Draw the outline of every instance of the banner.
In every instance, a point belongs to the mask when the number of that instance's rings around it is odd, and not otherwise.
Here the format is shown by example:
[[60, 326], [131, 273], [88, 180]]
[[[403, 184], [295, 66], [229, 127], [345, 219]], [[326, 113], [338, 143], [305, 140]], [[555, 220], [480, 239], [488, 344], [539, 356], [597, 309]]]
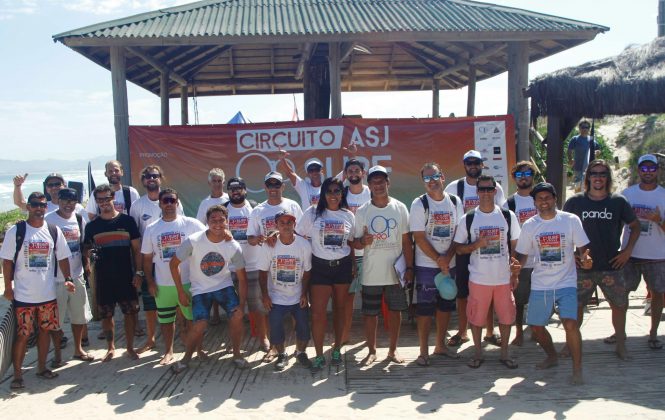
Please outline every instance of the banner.
[[[469, 149], [479, 150], [485, 161], [485, 173], [493, 175], [507, 191], [515, 187], [508, 185], [510, 169], [515, 162], [514, 124], [511, 116], [491, 116], [487, 117], [424, 119], [348, 119], [249, 124], [197, 126], [129, 126], [130, 160], [134, 186], [143, 194], [140, 178], [140, 169], [149, 164], [158, 164], [166, 174], [162, 185], [177, 189], [187, 215], [194, 215], [201, 200], [210, 194], [206, 176], [210, 169], [216, 167], [224, 169], [226, 180], [234, 176], [241, 176], [246, 181], [250, 198], [260, 202], [266, 200], [262, 182], [266, 173], [277, 169], [278, 150], [283, 149], [289, 152], [289, 160], [302, 178], [306, 176], [304, 162], [314, 156], [324, 163], [325, 176], [334, 176], [340, 172], [349, 156], [342, 149], [353, 142], [358, 148], [357, 157], [365, 162], [367, 169], [374, 165], [382, 165], [390, 171], [390, 195], [410, 206], [412, 199], [425, 192], [419, 170], [425, 162], [440, 163], [447, 183], [465, 175], [461, 157]], [[288, 182], [284, 195], [300, 202], [292, 186]]]

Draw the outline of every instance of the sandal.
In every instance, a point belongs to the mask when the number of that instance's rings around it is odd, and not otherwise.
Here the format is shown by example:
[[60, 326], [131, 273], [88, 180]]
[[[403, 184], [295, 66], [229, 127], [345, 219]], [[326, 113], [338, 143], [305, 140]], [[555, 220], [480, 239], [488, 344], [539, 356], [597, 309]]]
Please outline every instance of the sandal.
[[10, 386], [10, 390], [17, 390], [24, 389], [25, 387], [24, 380], [21, 378], [16, 378], [11, 382]]
[[72, 356], [72, 359], [88, 362], [94, 361], [96, 359], [91, 354], [87, 353], [82, 353], [84, 354], [76, 355], [76, 354]]
[[608, 337], [603, 340], [604, 343], [609, 345], [616, 344], [617, 339], [615, 334], [612, 334], [612, 335]]
[[51, 361], [50, 366], [53, 369], [57, 369], [65, 366], [68, 363], [65, 361], [59, 360], [59, 361], [54, 359], [54, 360]]
[[188, 369], [189, 365], [180, 361], [178, 361], [171, 365], [171, 369], [174, 374], [178, 374], [183, 372]]
[[499, 347], [501, 346], [501, 338], [495, 334], [494, 334], [490, 336], [485, 336], [483, 339], [483, 341], [489, 344]]
[[458, 334], [454, 334], [447, 342], [447, 346], [456, 347], [458, 347], [464, 343], [468, 342], [470, 339], [467, 337], [463, 337]]
[[416, 363], [420, 366], [425, 367], [430, 365], [430, 361], [428, 356], [419, 355], [417, 359], [416, 358]]
[[56, 378], [59, 376], [58, 373], [56, 373], [48, 369], [46, 369], [42, 371], [35, 374], [39, 377], [39, 378], [51, 380]]
[[482, 359], [472, 358], [467, 364], [467, 366], [474, 369], [477, 369], [484, 363], [484, 359]]
[[657, 339], [649, 339], [648, 341], [648, 345], [650, 349], [655, 350], [659, 350], [663, 348], [663, 345], [661, 341]]
[[514, 369], [518, 368], [518, 366], [517, 362], [513, 359], [500, 359], [499, 362], [509, 369]]
[[233, 359], [233, 363], [237, 369], [247, 369], [249, 366], [249, 364], [246, 359], [242, 358], [235, 358], [237, 359]]

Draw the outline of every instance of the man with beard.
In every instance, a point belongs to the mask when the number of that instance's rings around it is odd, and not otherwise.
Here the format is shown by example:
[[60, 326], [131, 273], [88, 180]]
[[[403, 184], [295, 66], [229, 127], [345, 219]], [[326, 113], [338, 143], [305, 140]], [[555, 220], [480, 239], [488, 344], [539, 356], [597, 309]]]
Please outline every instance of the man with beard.
[[[158, 220], [162, 213], [159, 202], [159, 196], [164, 175], [160, 167], [156, 165], [147, 165], [141, 172], [141, 181], [147, 193], [131, 204], [130, 214], [138, 226], [142, 238], [147, 226]], [[157, 323], [157, 308], [154, 296], [148, 290], [148, 283], [144, 281], [141, 288], [141, 294], [146, 320], [147, 337], [145, 344], [138, 349], [136, 353], [141, 354], [154, 348]], [[179, 201], [177, 203], [177, 214], [184, 215], [182, 207]]]
[[[240, 177], [232, 177], [227, 184], [227, 190], [230, 194], [230, 201], [225, 204], [228, 210], [228, 224], [233, 237], [240, 245], [245, 263], [245, 269], [247, 280], [247, 303], [250, 314], [254, 322], [254, 330], [262, 345], [262, 350], [268, 353], [270, 346], [267, 330], [268, 321], [267, 312], [263, 304], [261, 290], [259, 283], [258, 258], [259, 248], [249, 244], [247, 235], [252, 208], [247, 198], [246, 182]], [[234, 284], [238, 284], [237, 275], [231, 267]]]
[[[463, 161], [466, 177], [450, 182], [444, 192], [458, 196], [463, 204], [463, 209], [465, 213], [479, 205], [479, 197], [476, 186], [478, 178], [482, 175], [483, 161], [481, 154], [475, 150], [468, 150], [463, 157]], [[468, 268], [470, 255], [457, 255], [456, 280], [458, 291], [456, 303], [459, 323], [459, 331], [448, 340], [448, 346], [457, 347], [469, 340], [467, 333], [467, 320], [466, 313], [467, 299], [469, 292], [469, 272]], [[484, 341], [500, 347], [500, 338], [494, 334], [494, 324], [493, 311], [489, 308]], [[503, 205], [505, 198], [501, 185], [497, 183], [493, 202], [499, 206]]]
[[[59, 208], [59, 200], [58, 193], [61, 189], [66, 188], [66, 183], [63, 176], [58, 173], [51, 173], [45, 178], [44, 182], [48, 196], [47, 207], [46, 214], [55, 211]], [[16, 175], [13, 179], [14, 188], [13, 195], [14, 204], [22, 210], [27, 211], [26, 202], [22, 192], [21, 187], [29, 175], [26, 173], [23, 175]], [[75, 208], [74, 212], [82, 216], [87, 216], [85, 210], [82, 205], [77, 202]]]
[[279, 170], [283, 171], [289, 179], [300, 197], [301, 203], [301, 207], [303, 211], [312, 205], [316, 206], [319, 200], [321, 187], [324, 178], [323, 165], [319, 159], [315, 158], [308, 159], [304, 165], [307, 173], [307, 178], [302, 179], [285, 159], [290, 155], [287, 151], [279, 150]]
[[[590, 240], [589, 249], [594, 262], [591, 270], [578, 270], [578, 323], [581, 327], [583, 319], [583, 309], [598, 285], [611, 306], [616, 345], [615, 350], [618, 357], [624, 361], [628, 356], [625, 344], [625, 328], [629, 289], [623, 270], [631, 255], [640, 234], [640, 223], [628, 201], [621, 195], [612, 193], [612, 174], [610, 165], [601, 158], [589, 163], [584, 180], [585, 192], [576, 195], [567, 200], [563, 210], [577, 215], [581, 219], [585, 232]], [[624, 224], [629, 226], [630, 234], [625, 245], [622, 249], [620, 239]], [[561, 353], [562, 357], [570, 354], [569, 350], [566, 346]]]
[[[86, 225], [84, 242], [87, 261], [90, 261], [90, 253], [94, 248], [97, 305], [102, 322], [102, 327], [107, 343], [107, 352], [102, 361], [108, 363], [115, 355], [114, 312], [117, 304], [124, 315], [124, 325], [127, 348], [126, 356], [135, 361], [139, 356], [133, 348], [136, 318], [139, 308], [136, 289], [140, 286], [143, 280], [142, 265], [142, 257], [140, 251], [140, 234], [134, 219], [127, 215], [118, 212], [113, 202], [115, 194], [112, 187], [103, 183], [93, 191], [93, 199], [100, 212], [99, 216]], [[137, 270], [132, 274], [132, 266]]]
[[[511, 169], [511, 174], [517, 187], [517, 192], [508, 198], [503, 205], [503, 208], [514, 212], [516, 216], [520, 226], [537, 213], [531, 193], [534, 184], [533, 182], [534, 178], [538, 173], [536, 166], [532, 163], [528, 161], [520, 161]], [[516, 335], [511, 344], [522, 347], [523, 341], [524, 308], [528, 301], [531, 288], [531, 276], [533, 269], [535, 255], [529, 255], [522, 267], [519, 276], [519, 282], [517, 288], [513, 291], [516, 307]]]
[[215, 205], [226, 203], [229, 199], [228, 195], [224, 192], [225, 172], [220, 168], [213, 168], [209, 171], [208, 178], [208, 184], [210, 188], [210, 195], [201, 202], [198, 209], [196, 218], [205, 225], [206, 223], [206, 213], [209, 208]]
[[[663, 294], [665, 290], [665, 229], [663, 221], [665, 217], [665, 189], [658, 185], [659, 173], [659, 165], [656, 156], [647, 153], [638, 159], [638, 165], [640, 183], [624, 190], [623, 194], [631, 205], [640, 223], [640, 237], [632, 251], [630, 261], [626, 264], [625, 273], [631, 290], [635, 290], [643, 276], [651, 293], [651, 327], [647, 343], [649, 347], [654, 350], [662, 349], [663, 345], [657, 337], [657, 333], [663, 309]], [[627, 247], [629, 235], [624, 227], [623, 242], [623, 248]]]
[[[159, 192], [158, 200], [161, 217], [147, 227], [142, 238], [142, 254], [146, 288], [156, 302], [156, 311], [159, 321], [165, 346], [164, 355], [160, 361], [160, 365], [166, 365], [172, 362], [176, 314], [176, 308], [179, 307], [182, 315], [186, 320], [185, 324], [180, 330], [183, 341], [192, 319], [191, 307], [179, 305], [177, 290], [171, 274], [169, 263], [179, 246], [192, 234], [205, 230], [205, 226], [196, 219], [183, 216], [178, 213], [179, 199], [177, 191], [168, 188]], [[189, 272], [186, 261], [179, 266], [184, 290], [189, 293]]]
[[[130, 186], [124, 186], [120, 183], [124, 172], [121, 164], [118, 160], [112, 160], [105, 163], [105, 175], [114, 194], [112, 202], [117, 212], [129, 215], [132, 203], [139, 198], [139, 194], [136, 189]], [[93, 220], [98, 215], [100, 210], [92, 193], [85, 209], [88, 213], [89, 220]]]

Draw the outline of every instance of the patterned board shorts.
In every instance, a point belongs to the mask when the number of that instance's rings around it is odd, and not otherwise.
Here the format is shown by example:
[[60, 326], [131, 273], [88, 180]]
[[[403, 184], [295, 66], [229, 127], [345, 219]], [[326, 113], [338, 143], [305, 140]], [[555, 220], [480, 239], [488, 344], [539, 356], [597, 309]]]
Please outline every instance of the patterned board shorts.
[[639, 260], [631, 259], [624, 268], [624, 273], [628, 287], [630, 291], [635, 291], [639, 285], [640, 280], [643, 277], [650, 291], [660, 293], [665, 293], [665, 261], [661, 260]]
[[623, 270], [599, 271], [578, 270], [577, 277], [578, 304], [582, 306], [586, 305], [593, 294], [596, 286], [600, 287], [603, 294], [611, 304], [621, 307], [627, 305], [629, 290]]
[[41, 329], [49, 331], [56, 331], [60, 329], [58, 314], [57, 300], [53, 301], [32, 305], [16, 301], [14, 301], [17, 320], [17, 334], [22, 337], [29, 337], [33, 331], [33, 327], [36, 325]]

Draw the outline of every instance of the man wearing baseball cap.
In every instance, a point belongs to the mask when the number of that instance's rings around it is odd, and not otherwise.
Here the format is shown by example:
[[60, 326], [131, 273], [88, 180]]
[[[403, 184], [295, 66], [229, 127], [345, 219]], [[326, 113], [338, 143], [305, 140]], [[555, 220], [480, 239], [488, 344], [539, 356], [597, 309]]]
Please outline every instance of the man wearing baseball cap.
[[286, 150], [279, 150], [279, 169], [283, 171], [291, 182], [301, 199], [301, 206], [303, 211], [312, 205], [316, 206], [320, 196], [321, 185], [324, 177], [323, 164], [318, 158], [311, 158], [306, 161], [304, 166], [307, 173], [307, 178], [302, 179], [285, 159], [290, 155]]
[[577, 320], [577, 279], [576, 264], [587, 269], [591, 267], [592, 261], [586, 246], [589, 242], [580, 220], [576, 215], [558, 210], [556, 206], [556, 190], [551, 184], [543, 182], [536, 185], [531, 192], [538, 213], [524, 222], [517, 244], [516, 250], [520, 265], [524, 265], [531, 256], [535, 256], [531, 278], [531, 290], [529, 295], [527, 320], [533, 331], [533, 335], [546, 353], [546, 359], [537, 365], [537, 369], [546, 369], [558, 365], [558, 356], [546, 327], [556, 305], [561, 320], [566, 333], [566, 342], [573, 360], [572, 384], [582, 384], [581, 356], [581, 337]]
[[[653, 154], [645, 154], [638, 159], [637, 165], [640, 182], [624, 190], [623, 194], [630, 204], [640, 223], [640, 236], [633, 249], [629, 260], [624, 271], [630, 290], [636, 290], [642, 276], [651, 292], [651, 327], [647, 343], [650, 348], [655, 350], [662, 349], [663, 345], [657, 337], [657, 332], [663, 309], [663, 293], [665, 293], [665, 222], [665, 189], [657, 184], [660, 174], [658, 160]], [[627, 246], [629, 234], [624, 226], [623, 247]]]
[[368, 365], [376, 361], [376, 340], [378, 316], [381, 311], [382, 302], [384, 298], [390, 312], [389, 327], [390, 340], [387, 359], [395, 363], [403, 363], [404, 359], [397, 353], [397, 342], [399, 337], [402, 311], [408, 308], [405, 292], [394, 267], [395, 263], [403, 255], [406, 265], [404, 280], [405, 285], [411, 285], [414, 278], [414, 260], [413, 245], [409, 231], [407, 206], [389, 195], [390, 179], [385, 167], [377, 165], [368, 170], [367, 181], [372, 194], [371, 201], [361, 206], [356, 212], [354, 249], [364, 250], [362, 281], [362, 312], [365, 320], [366, 342], [370, 352], [362, 363]]
[[[58, 192], [62, 189], [68, 187], [62, 174], [58, 173], [51, 173], [45, 177], [44, 183], [49, 199], [47, 205], [46, 214], [55, 211], [59, 208], [59, 201]], [[27, 212], [26, 201], [22, 192], [21, 188], [28, 176], [28, 172], [23, 175], [16, 175], [13, 179], [14, 187], [13, 196], [14, 204], [22, 210]], [[85, 210], [82, 205], [77, 202], [75, 208], [75, 213], [84, 216], [85, 214]], [[77, 195], [77, 200], [78, 202], [78, 193]]]

